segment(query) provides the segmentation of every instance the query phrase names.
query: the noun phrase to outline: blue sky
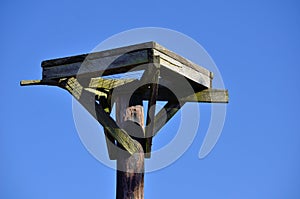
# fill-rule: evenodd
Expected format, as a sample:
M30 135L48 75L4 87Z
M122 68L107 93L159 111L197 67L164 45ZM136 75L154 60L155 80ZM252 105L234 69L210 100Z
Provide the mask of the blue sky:
M4 1L0 3L0 15L1 31L0 44L2 70L1 87L4 92L1 98L0 153L0 198L11 199L29 198L33 199L86 198L115 198L115 171L99 163L85 148L76 132L72 112L72 98L68 93L57 88L47 87L35 87L25 88L18 86L21 79L39 79L41 75L40 63L42 60L90 52L97 44L115 34L129 29L150 26L168 28L184 33L198 42L208 51L220 70L226 87L230 93L230 102L227 107L227 117L221 137L212 152L206 158L199 160L198 154L205 132L205 128L199 130L194 142L184 155L173 164L162 170L147 174L145 180L145 198L228 198L232 199L249 198L295 199L300 197L300 130L299 126L300 98L299 78L300 28L300 4L296 1L207 1L153 1L149 2L133 1L108 1L104 2L88 1L77 2L64 0L58 1ZM208 121L210 105L200 105L204 128ZM172 124L165 128L166 133L173 131Z

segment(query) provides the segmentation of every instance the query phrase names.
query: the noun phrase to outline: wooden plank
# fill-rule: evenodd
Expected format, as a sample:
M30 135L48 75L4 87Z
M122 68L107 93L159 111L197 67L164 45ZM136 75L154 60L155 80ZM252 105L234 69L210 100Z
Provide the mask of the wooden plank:
M154 49L154 56L160 56L160 64L162 67L166 67L166 68L183 76L191 80L208 88L212 87L211 83L212 83L211 79L213 78L213 74L209 71L199 66L198 65L198 69L194 64L192 68L191 65L185 65L188 63L191 64L189 61L182 58L178 61L175 59L159 51Z
M88 56L89 58L90 59L97 59L105 57L120 55L130 52L145 49L155 49L160 52L172 58L193 69L207 75L208 76L210 72L206 69L201 66L196 64L189 60L177 54L157 43L153 41L149 41L151 42L148 42L122 47L112 49L99 52L94 52L92 53L73 56L42 61L42 67L50 67L54 66L70 64L70 63L83 62Z
M72 62L68 59L65 63L58 60L54 62L64 63L60 65L54 65L50 67L43 66L43 79L55 79L68 77L81 76L85 75L91 77L96 77L100 75L105 75L116 74L126 72L131 69L138 65L148 63L149 61L148 54L148 50L137 51L129 52L124 54L104 57L96 58L94 59L87 56L85 60L83 60L76 62ZM49 65L49 61L44 65ZM75 60L78 61L77 57Z
M200 72L205 75L208 76L212 75L210 71L203 67L187 59L182 56L179 55L159 44L155 42L152 43L153 47L152 48L161 53L166 55L171 58L176 60L186 66L196 71ZM157 54L162 58L164 58L165 57L160 54Z
M93 88L101 88L105 89L110 90L119 86L121 86L125 84L129 83L136 80L137 79L130 78L132 79L107 79L99 77L97 78L91 78L90 82L88 86L88 87Z
M48 80L50 81L44 80L23 80L21 81L20 82L20 86L25 86L40 85L51 85L56 86L58 85L58 81L54 80Z
M96 52L85 54L72 56L61 58L46 60L41 63L42 67L54 67L59 65L63 65L80 62L83 62L87 57L92 60L106 57L115 56L119 56L123 54L135 51L146 49L150 49L154 47L154 43L156 42L145 42L147 43L142 43L128 46L111 49L98 52Z
M229 103L228 90L212 89L206 89L202 91L201 91L186 97L185 97L179 100L183 102L195 102L212 103Z
M179 93L175 93L177 94L177 96L172 93L172 88L165 87L165 86L160 85L159 84L158 89L157 101L166 101L175 102L179 100L181 102L191 102L212 103L228 103L229 99L228 94L228 90L216 89L203 89L198 91L194 91L194 90L184 92L184 91L179 90ZM139 88L140 89L135 92L135 95L137 95L141 96L143 100L148 100L151 96L151 90L147 87L149 86L144 86ZM128 89L124 87L123 93L130 92L125 89ZM164 81L160 78L160 82ZM119 94L122 91L118 91Z
M211 88L211 80L213 77L212 73L206 69L200 66L154 42L147 42L144 43L94 53L68 57L57 59L42 61L43 73L43 79L54 79L79 75L90 75L93 77L99 76L100 74L105 75L115 74L125 72L133 68L137 65L149 63L149 60L156 56L161 56L161 65L169 70L173 71L209 88ZM84 61L84 67L81 66Z
M213 103L228 103L229 101L228 90L214 89L204 89L204 90L196 92L178 99L179 100L183 102L192 102ZM157 101L174 101L174 97L167 88L160 86L159 86L158 90ZM24 80L20 82L21 87L22 86L39 85L48 85L57 86L59 81L55 81L49 80L51 81L37 80ZM151 97L150 90L146 87L141 87L139 91L135 94L137 94L141 96L143 100L147 100ZM126 89L125 88L122 92L118 89L118 93L127 93ZM97 92L98 95L103 95L103 93L99 91L93 90L93 92ZM90 88L86 88L87 92ZM132 81L132 83L137 83L134 81ZM159 80L162 81L164 80Z

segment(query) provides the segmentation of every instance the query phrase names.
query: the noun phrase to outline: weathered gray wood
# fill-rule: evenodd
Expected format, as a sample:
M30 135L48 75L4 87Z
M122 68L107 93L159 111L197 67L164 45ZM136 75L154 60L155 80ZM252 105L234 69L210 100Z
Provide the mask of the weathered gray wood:
M179 100L182 102L191 102L214 103L228 103L229 101L228 90L214 89L205 89L185 96L181 96L183 97L175 100ZM64 78L56 81L54 80L24 80L20 82L21 87L22 86L39 85L43 85L58 86L60 81L64 81ZM174 96L170 94L168 89L167 89L159 84L158 89L157 101L174 101ZM139 94L143 100L149 100L151 96L150 90L146 87L141 87L138 93L136 94ZM92 90L94 92L98 94L96 95L102 95L105 93L102 93L93 89L95 85L93 85ZM123 92L120 90L118 90L118 93L124 93L122 94L129 92L125 86ZM102 87L107 88L111 88L115 86L118 87L118 82L117 84L111 84L113 85L111 87L107 85ZM129 83L137 83L136 80L132 81L128 80ZM88 92L91 88L85 88ZM164 80L159 80L162 81Z
M154 56L159 56L160 58L160 65L167 68L168 69L181 75L208 88L211 88L211 79L213 78L213 74L200 66L196 67L196 65L189 61L181 57L178 61L172 57L169 56L155 49L154 50ZM172 55L178 58L178 56L175 56L175 54Z
M86 75L90 77L96 77L100 75L108 75L122 73L134 68L136 66L150 63L154 56L161 56L160 65L166 68L200 84L208 88L211 88L211 80L213 77L212 73L204 68L182 57L158 44L154 42L149 42L100 52L69 57L51 60L42 61L43 73L43 79L55 79L59 78ZM145 65L146 67L150 65Z
M211 76L212 74L212 73L203 67L197 64L196 64L189 60L179 55L159 44L155 42L152 42L152 48L155 49L154 55L158 55L163 59L165 59L165 57L160 54L156 54L156 52L160 52L168 56L168 57L176 60L182 64L195 70L196 71L200 72L205 75L207 76Z
M49 81L45 80L22 80L21 82L20 80L20 85L23 86L41 85L50 85L57 86L58 81L54 80L47 80Z
M169 90L163 87L159 87L159 91L157 97L157 101L166 101L175 102L179 100L181 103L186 102L191 102L212 103L228 103L229 101L228 90L216 89L206 89L186 95L180 96L175 96L170 93ZM150 92L144 88L140 90L139 94L142 96L143 100L146 100L150 98ZM176 97L180 97L177 100Z
M100 52L96 52L88 54L84 54L80 55L72 56L61 58L56 59L46 60L42 62L42 67L49 67L68 64L73 63L79 62L83 62L86 57L90 57L90 59L95 59L112 56L125 54L126 53L138 50L145 49L155 49L160 52L178 61L187 66L208 76L210 73L208 70L179 55L166 48L159 44L155 42L151 41L152 42L147 42L128 46L116 48L115 49L105 50Z
M179 100L182 102L192 102L213 103L228 103L229 99L228 92L228 90L214 89L206 89L199 91L175 100ZM59 82L63 81L64 79L65 78L56 81L54 80L24 80L20 82L21 87L22 86L39 85L47 85L58 86ZM174 101L174 96L169 93L168 89L165 88L159 85L158 90L157 101ZM146 87L141 87L138 93L136 94L139 94L143 100L149 100L151 96L150 90ZM107 88L113 88L114 86L118 87L119 85L117 82L116 84L112 84L112 86L107 85L102 87ZM124 91L118 90L118 93L123 93L130 92L125 89L124 87ZM102 95L104 94L99 91L97 91L93 89L93 92L97 92L98 95ZM129 84L131 82L138 83L134 80L135 81L128 80ZM91 88L84 88L88 91L91 89ZM97 85L94 84L92 88L93 88ZM120 84L120 86L122 82L121 80ZM127 80L123 81L126 82ZM162 81L164 80L159 80Z
M154 47L154 42L147 42L145 43L137 44L128 46L111 49L98 52L96 52L85 54L72 56L61 58L46 60L42 62L42 67L51 67L55 66L62 65L79 62L83 62L87 57L92 60L106 57L115 56L119 56L126 53L143 49L150 49Z
M228 94L228 90L212 89L205 89L189 96L180 99L180 101L185 102L195 102L212 103L228 103L229 99Z
M90 82L88 86L88 87L93 88L101 88L109 90L128 83L135 81L137 79L107 79L99 77L100 78L91 78Z
M93 59L88 56L83 60L78 62L77 58L75 59L77 62L71 62L68 58L68 61L64 64L58 65L54 65L49 67L43 66L43 79L54 79L66 77L83 76L85 75L91 77L96 77L100 75L107 75L120 73L125 72L131 69L137 65L147 63L149 62L148 55L148 50L142 50L138 51L129 52L124 54L104 57L97 58ZM57 62L59 63L63 63L65 62L56 60L54 64ZM48 61L48 66L50 61Z

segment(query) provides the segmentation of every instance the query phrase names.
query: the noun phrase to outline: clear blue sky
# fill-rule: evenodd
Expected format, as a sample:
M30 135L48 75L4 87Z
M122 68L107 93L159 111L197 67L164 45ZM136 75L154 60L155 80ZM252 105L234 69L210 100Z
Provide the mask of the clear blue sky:
M223 132L215 148L206 158L199 160L198 153L204 136L200 130L191 147L180 159L170 166L162 170L147 174L145 180L145 198L176 198L239 199L244 198L255 199L300 199L300 133L299 122L300 104L299 70L300 40L300 5L296 0L276 1L204 1L85 1L79 2L65 0L55 1L23 1L5 0L0 2L0 41L2 78L0 84L2 92L0 118L0 199L29 199L102 198L115 198L115 171L99 163L83 146L76 132L72 114L72 98L68 93L57 88L41 87L24 88L19 86L19 81L23 79L39 79L41 75L40 63L42 60L90 52L97 44L114 34L133 28L152 26L168 28L181 32L191 37L201 44L213 58L222 74L225 85L230 91L230 103L227 108L227 117ZM204 110L209 109L209 105L202 105Z

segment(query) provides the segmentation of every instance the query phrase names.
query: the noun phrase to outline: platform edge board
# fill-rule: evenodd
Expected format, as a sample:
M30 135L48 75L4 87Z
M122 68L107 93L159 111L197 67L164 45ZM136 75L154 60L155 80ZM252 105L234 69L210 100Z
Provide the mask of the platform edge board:
M158 51L170 57L175 60L180 62L188 67L189 67L208 76L212 78L212 72L211 72L202 66L199 65L180 55L179 55L176 53L155 42L153 42L153 48Z
M213 76L212 72L171 51L159 44L153 41L112 49L93 53L67 57L58 59L46 60L42 62L43 74L43 79L54 79L92 73L100 74L104 71L109 74L125 72L137 65L151 62L152 59L149 52L152 51L152 55L155 56L159 55L161 58L161 65L171 70L209 88L211 88L211 84ZM83 61L86 67L81 67Z
M50 67L54 67L60 65L71 64L69 63L83 62L88 56L88 59L92 60L93 59L97 59L112 56L120 55L133 51L148 49L150 49L154 47L154 42L147 42L145 43L137 44L128 46L120 47L113 49L106 50L97 52L95 52L84 54L60 58L45 60L41 63L42 68Z
M94 77L102 73L108 74L115 74L128 71L133 67L140 64L144 64L149 62L148 51L149 50L145 49L140 51L134 51L124 54L104 57L92 59L91 60L89 56L84 62L84 66L82 67L83 62L75 62L71 63L71 62L61 65L54 66L50 67L43 67L43 79L55 79L64 77L68 77L87 74L95 74Z

